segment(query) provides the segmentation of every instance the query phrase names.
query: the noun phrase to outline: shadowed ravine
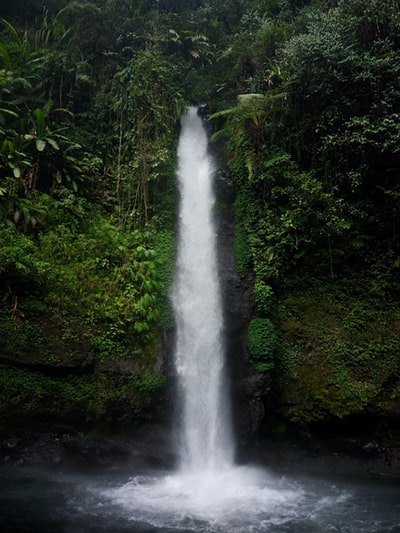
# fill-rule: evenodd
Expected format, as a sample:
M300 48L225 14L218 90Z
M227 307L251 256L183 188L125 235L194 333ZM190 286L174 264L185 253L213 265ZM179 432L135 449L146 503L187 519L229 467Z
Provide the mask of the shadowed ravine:
M175 360L180 415L176 425L179 462L174 471L151 468L137 461L135 466L113 464L111 468L85 472L69 469L62 465L51 468L2 466L1 472L0 528L4 531L114 532L140 532L277 533L325 533L329 531L346 533L394 533L400 531L400 505L397 485L339 475L334 477L329 468L315 476L299 474L300 465L286 465L284 475L272 466L236 465L234 459L234 443L225 372L229 356L224 350L222 311L216 256L216 231L213 220L213 162L207 150L207 137L196 109L191 108L182 120L182 130L178 150L178 176L180 195L179 233L177 270L172 299L174 305L177 329Z

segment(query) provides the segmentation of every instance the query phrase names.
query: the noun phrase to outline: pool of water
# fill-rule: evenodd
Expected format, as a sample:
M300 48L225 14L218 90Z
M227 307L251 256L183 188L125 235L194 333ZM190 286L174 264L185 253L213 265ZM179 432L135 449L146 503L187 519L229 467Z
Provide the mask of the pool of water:
M102 531L113 533L124 532L146 532L273 533L325 533L329 532L364 533L379 533L400 532L400 483L372 479L365 477L322 475L309 476L302 474L281 475L263 467L239 466L214 475L208 472L187 474L159 471L131 471L127 468L112 468L83 473L58 467L45 468L4 465L0 469L0 531L19 531L80 533Z

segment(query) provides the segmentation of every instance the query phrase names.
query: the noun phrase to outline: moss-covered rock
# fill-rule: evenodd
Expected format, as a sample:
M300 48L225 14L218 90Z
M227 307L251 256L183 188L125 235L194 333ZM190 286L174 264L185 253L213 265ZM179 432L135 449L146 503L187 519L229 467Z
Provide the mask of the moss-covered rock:
M362 293L356 282L346 296L340 281L323 285L316 283L300 290L292 290L281 299L279 310L279 326L282 342L279 352L279 360L275 383L280 402L280 412L292 422L302 425L335 418L339 419L368 412L378 413L389 419L400 418L399 386L400 364L400 310L397 300L392 297L378 298L367 290Z
M248 350L253 364L257 371L262 372L270 370L274 367L274 358L277 342L277 337L275 327L271 320L266 318L255 318L250 322L248 330L247 343Z
M49 428L53 425L68 424L83 431L88 431L100 427L113 428L136 424L155 417L160 406L159 401L166 383L165 375L153 373L140 375L126 374L127 375L96 372L85 374L52 375L41 371L0 364L0 419L4 430L24 423L25 428L43 425Z
M156 358L159 352L158 334L161 322L170 320L167 298L173 264L174 234L166 230L157 233L153 224L141 229L118 225L111 214L83 199L61 191L54 198L38 192L34 199L44 206L40 227L23 233L17 226L3 227L0 232L1 255L0 272L0 416L3 424L18 424L18 420L33 424L46 420L52 423L69 423L83 428L104 424L133 423L157 414L156 403L166 378L155 372Z

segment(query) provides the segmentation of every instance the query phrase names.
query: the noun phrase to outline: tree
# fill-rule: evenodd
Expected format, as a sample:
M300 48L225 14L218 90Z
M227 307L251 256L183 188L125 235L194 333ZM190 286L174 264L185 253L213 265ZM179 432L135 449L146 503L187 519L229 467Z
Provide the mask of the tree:
M323 13L319 10L308 11L305 31L292 37L285 48L284 59L290 66L288 81L288 95L291 112L287 126L286 142L291 148L293 154L297 154L302 165L315 170L327 189L343 202L360 234L373 232L380 235L379 242L385 242L385 235L394 236L391 230L398 216L398 207L386 202L389 192L396 190L400 166L400 161L397 148L399 136L398 108L400 101L398 85L400 52L398 35L400 24L397 1L371 2L365 10L364 4L356 0L349 2L339 2L338 6Z
M119 116L118 145L118 158L116 190L120 221L125 224L131 221L139 224L148 223L150 213L149 188L150 184L156 185L163 176L163 167L168 166L170 154L169 149L174 139L173 134L176 124L184 109L183 100L176 85L174 68L163 59L159 52L149 50L139 53L137 57L130 61L127 66L116 75L115 84L118 96L115 109Z

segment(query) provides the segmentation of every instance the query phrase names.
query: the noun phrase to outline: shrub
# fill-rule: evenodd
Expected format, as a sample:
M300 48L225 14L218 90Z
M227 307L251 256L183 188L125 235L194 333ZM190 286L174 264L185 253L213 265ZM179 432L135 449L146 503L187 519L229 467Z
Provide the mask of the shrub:
M267 314L271 311L271 308L274 296L274 293L272 288L261 280L257 280L254 285L254 294L256 303L260 312Z
M247 344L251 359L252 362L257 370L261 372L267 371L273 368L274 364L274 356L277 345L277 334L274 326L271 320L263 318L256 318L251 321L249 325L247 340Z
M158 307L161 327L170 328L174 327L174 321L173 312L169 296L171 285L173 281L175 266L175 236L173 232L169 230L164 230L156 233L154 240L154 244L157 268L158 276L161 286L158 302Z

